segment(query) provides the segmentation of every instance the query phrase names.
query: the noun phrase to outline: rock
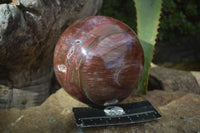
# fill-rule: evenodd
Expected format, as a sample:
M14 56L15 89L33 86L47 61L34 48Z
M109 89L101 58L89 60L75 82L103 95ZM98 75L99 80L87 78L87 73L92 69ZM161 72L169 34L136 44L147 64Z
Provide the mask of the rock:
M113 132L117 133L121 133L121 132L125 133L129 133L131 132L136 133L140 132L151 133L159 132L158 133L180 133L184 132L186 133L190 133L194 132L195 133L199 131L200 119L200 104L199 99L200 101L200 96L198 95L193 94L189 94L181 98L171 102L166 105L162 106L159 107L160 113L162 114L162 118L159 120L138 124L127 125L117 126L110 126L102 128L103 127L97 128L89 128L85 130L84 129L85 133L103 133L101 132L108 133L113 133Z
M184 132L189 133L197 133L200 129L200 95L178 91L172 92L161 90L157 90L149 91L148 94L141 97L132 95L125 100L123 103L140 101L146 99L150 101L158 110L161 114L162 118L158 120L143 123L126 125L114 126L110 126L91 128L83 128L83 129L76 127L76 126L72 111L71 112L72 107L82 107L86 105L79 102L71 97L62 89L59 89L56 93L51 95L42 105L22 110L16 109L15 108L7 110L0 110L0 132L5 133L20 133L24 132L51 133L57 132L62 133L81 133L79 132L88 133L117 133L144 132L153 133L157 132L162 133L180 133Z
M150 79L149 77L150 86L151 88L164 90L169 91L181 91L185 92L192 93L200 94L200 87L198 82L200 81L198 78L199 78L199 72L193 73L185 71L171 69L160 67L152 67L150 71ZM197 76L194 76L195 75Z
M200 72L196 71L191 71L192 75L196 78L197 81L199 86L200 86Z
M71 97L62 89L61 89L56 92L56 93L51 95L42 105L22 110L16 109L15 108L8 110L0 110L0 117L3 119L0 119L0 132L6 132L10 133L15 132L31 132L29 131L36 132L60 132L65 132L69 133L71 131L76 129L76 127L72 112L71 111L72 107L85 106L87 106L77 101ZM22 127L26 127L27 128L22 128Z
M0 85L2 85L0 89L6 90L9 94L5 95L1 93L0 96L0 108L8 108L13 107L24 108L32 106L41 104L49 95L49 93L53 87L52 81L53 77L53 53L55 45L61 34L68 26L76 20L80 18L95 15L102 4L102 0L55 0L51 1L43 0L17 0L18 4L13 3L11 4L4 3L0 5L0 74Z

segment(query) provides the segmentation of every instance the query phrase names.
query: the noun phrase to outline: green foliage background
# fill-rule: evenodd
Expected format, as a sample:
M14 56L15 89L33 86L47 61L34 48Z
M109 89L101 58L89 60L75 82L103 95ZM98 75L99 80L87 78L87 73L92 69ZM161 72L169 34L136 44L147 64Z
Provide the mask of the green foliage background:
M162 7L163 5L162 12L160 22L160 26L158 35L158 39L159 41L172 39L176 39L177 36L181 36L194 35L200 33L200 0L163 0L163 2ZM99 14L100 15L110 16L120 20L122 21L128 25L135 31L136 31L136 12L134 2L131 0L104 0L103 6Z
M122 21L128 25L135 31L136 31L136 11L134 3L132 0L103 0L103 5L101 10L99 14L99 15L103 15L112 17Z

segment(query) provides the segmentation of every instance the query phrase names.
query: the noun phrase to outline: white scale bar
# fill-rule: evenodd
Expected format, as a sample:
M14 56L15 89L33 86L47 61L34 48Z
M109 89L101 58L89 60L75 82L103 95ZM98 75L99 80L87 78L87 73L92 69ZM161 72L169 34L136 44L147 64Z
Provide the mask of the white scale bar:
M125 115L119 115L110 117L108 116L96 117L82 118L78 119L82 121L85 120L92 120L102 118L100 119L104 118L111 119L109 118L113 119L111 118L125 117L137 116L142 114L142 115L150 113L157 113L154 111L148 111L144 112L137 113ZM153 115L154 117L156 116L154 115Z

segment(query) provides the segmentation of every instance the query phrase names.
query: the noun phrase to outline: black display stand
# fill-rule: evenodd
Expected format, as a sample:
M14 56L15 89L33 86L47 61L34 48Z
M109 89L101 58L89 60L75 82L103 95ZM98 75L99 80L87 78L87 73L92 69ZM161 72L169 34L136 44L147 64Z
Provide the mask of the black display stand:
M73 108L72 110L74 114L74 116L76 120L77 126L82 127L95 127L99 126L116 125L127 124L143 122L151 121L157 119L161 118L161 116L157 111L152 105L149 101L141 101L143 102L139 102L124 104L115 105L111 106L108 106L104 108L83 107L81 107Z

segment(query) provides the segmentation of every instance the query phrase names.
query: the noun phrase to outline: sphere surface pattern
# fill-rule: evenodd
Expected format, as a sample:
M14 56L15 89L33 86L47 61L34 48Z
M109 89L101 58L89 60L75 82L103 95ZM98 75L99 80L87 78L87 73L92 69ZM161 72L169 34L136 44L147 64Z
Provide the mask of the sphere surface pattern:
M62 35L59 40L56 46L54 54L54 68L56 76L60 84L70 95L79 100L87 104L92 105L101 105L105 106L115 104L126 98L130 94L133 89L137 89L137 87L142 75L144 63L144 57L143 50L140 43L135 34L129 27L120 21L109 17L99 16L94 16L79 20L74 23L67 28Z

